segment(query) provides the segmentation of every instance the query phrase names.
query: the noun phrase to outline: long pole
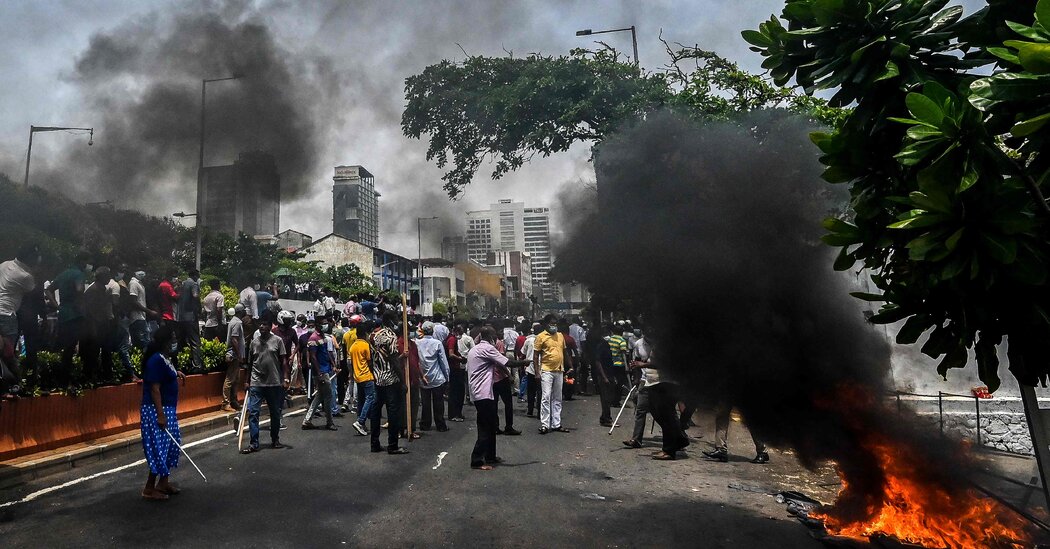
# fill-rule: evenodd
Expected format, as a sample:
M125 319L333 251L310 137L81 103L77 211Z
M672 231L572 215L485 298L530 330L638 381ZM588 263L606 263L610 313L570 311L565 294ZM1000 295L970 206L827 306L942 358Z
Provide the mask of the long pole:
M34 130L34 126L30 125L29 141L24 180L24 187L27 191L29 187L29 179L30 163L32 146Z
M640 67L638 52L638 47L636 33L636 29L633 24L630 29L632 36L632 43L633 47L634 59L636 67Z
M197 185L196 194L196 213L197 213L195 234L195 267L199 273L201 264L202 232L205 216L202 191L203 183L204 154L205 138L206 89L207 79L202 79L201 98L200 124L199 147L199 155Z
M423 304L423 269L421 261L421 222L422 218L417 218L417 282L419 290L419 307L421 308Z
M410 358L406 356L404 368L405 369L406 391L406 431L408 434L408 441L411 443L413 439L412 402ZM402 334L404 345L404 351L407 356L410 348L408 334L407 309L407 299L404 293L402 293Z

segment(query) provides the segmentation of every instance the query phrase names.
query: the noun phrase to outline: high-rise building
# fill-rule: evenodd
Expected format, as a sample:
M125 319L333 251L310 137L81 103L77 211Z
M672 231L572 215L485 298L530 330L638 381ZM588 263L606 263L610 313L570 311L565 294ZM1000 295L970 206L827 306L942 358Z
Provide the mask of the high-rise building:
M531 257L531 271L533 287L538 298L551 295L548 277L552 264L550 237L549 208L526 208L524 203L503 199L494 204L487 210L471 211L467 213L467 248L469 258L483 264L487 261L489 252L504 251L524 251Z
M277 234L279 229L280 197L280 179L274 157L268 153L256 151L241 153L233 165L206 167L201 172L201 185L203 196L203 216L200 220L201 226L236 237L240 232L253 236Z
M442 238L441 249L441 256L442 258L455 263L463 263L467 261L469 256L467 242L463 236L446 236Z
M333 193L333 233L373 248L378 246L379 237L378 233L379 219L378 199L380 195L374 188L374 176L361 166L335 166Z

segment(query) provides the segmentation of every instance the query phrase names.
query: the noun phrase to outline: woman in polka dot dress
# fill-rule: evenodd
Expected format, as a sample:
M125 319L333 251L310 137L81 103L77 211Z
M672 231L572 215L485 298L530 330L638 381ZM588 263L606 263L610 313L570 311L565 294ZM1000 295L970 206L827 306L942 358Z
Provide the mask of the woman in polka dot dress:
M146 500L164 501L181 490L169 482L170 471L178 466L180 451L165 431L166 429L181 445L181 438L176 413L178 394L178 379L186 377L176 369L166 355L173 351L176 343L175 334L171 328L164 326L157 331L145 352L142 378L143 382L143 394L140 419L143 449L150 471L142 496Z

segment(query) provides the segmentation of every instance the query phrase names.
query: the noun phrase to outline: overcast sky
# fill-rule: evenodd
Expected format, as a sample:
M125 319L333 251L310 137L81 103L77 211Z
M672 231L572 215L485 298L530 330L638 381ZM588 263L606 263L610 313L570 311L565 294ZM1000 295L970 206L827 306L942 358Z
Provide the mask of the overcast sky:
M178 42L173 21L181 16L203 17L213 13L229 26L251 21L267 26L279 51L286 52L293 80L315 78L316 101L301 90L293 99L313 119L306 129L314 136L308 163L295 174L281 175L304 183L300 197L282 204L281 229L296 229L318 237L331 232L331 176L336 164L361 164L374 174L381 197L380 246L411 257L415 255L415 216L441 215L443 220L424 243L424 255L436 255L442 233L463 232L465 210L481 209L501 197L557 209L556 196L565 185L578 186L594 180L586 145L552 158L538 159L496 183L488 179L484 169L462 198L451 204L441 190L441 171L424 160L426 142L403 138L400 129L404 79L443 59L463 59L461 48L471 54L565 54L571 47L593 45L592 39L575 36L575 30L637 26L642 67L653 71L667 60L657 36L713 50L756 72L761 59L739 38L739 30L753 27L783 6L778 0L610 1L428 1L338 2L242 1L214 2L7 0L0 5L0 73L6 75L0 93L0 171L21 180L29 125L95 126L95 147L87 149L85 137L61 134L36 134L32 170L69 176L40 183L59 188L68 182L77 200L108 200L159 215L193 210L196 152L192 145L198 114L197 103L183 104L171 115L186 121L187 135L173 161L187 167L116 192L84 180L87 173L102 180L118 168L98 160L107 144L119 140L110 121L143 91L145 82L167 77L184 80L186 89L199 89L199 78L222 75L201 74L193 78L154 60L123 75L118 84L86 80L77 62L87 55L93 36L124 37L126 48L156 49L155 41ZM207 164L227 164L235 158L233 151L209 151ZM630 33L603 36L614 47L630 52Z

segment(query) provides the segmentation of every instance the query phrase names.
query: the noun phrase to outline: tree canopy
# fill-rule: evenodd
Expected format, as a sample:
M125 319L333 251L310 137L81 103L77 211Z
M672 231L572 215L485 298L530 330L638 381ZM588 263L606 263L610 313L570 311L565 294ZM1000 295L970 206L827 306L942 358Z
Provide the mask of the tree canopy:
M1033 385L1050 371L1050 295L1046 288L1050 210L1041 191L1050 170L1050 160L1044 154L1050 117L1050 0L989 0L987 7L964 18L963 9L944 0L788 0L781 15L741 34L765 57L764 66L778 86L793 82L808 94L830 89L832 106L854 106L835 131L811 136L821 151L827 182L849 184L852 198L848 215L825 221L827 243L842 248L835 267L844 271L859 263L869 269L881 295L856 294L858 298L886 302L872 320L883 324L907 319L896 341L910 345L929 333L921 352L939 360L938 373L966 366L972 348L980 377L993 390L1000 385L996 347L1008 337L1010 369L1022 384Z
M694 47L667 45L668 65L655 72L646 72L622 59L612 48L595 51L577 49L564 56L529 55L524 58L471 56L461 63L443 61L406 80L406 107L401 120L404 135L415 138L430 136L427 158L448 171L443 175L444 189L452 199L460 194L487 160L495 164L491 176L495 180L518 168L536 154L546 156L567 150L574 142L598 142L623 125L661 109L673 109L697 118L724 120L737 113L760 109L783 107L812 116L829 125L841 118L841 110L827 108L822 101L772 84L765 78L749 73L717 54Z

